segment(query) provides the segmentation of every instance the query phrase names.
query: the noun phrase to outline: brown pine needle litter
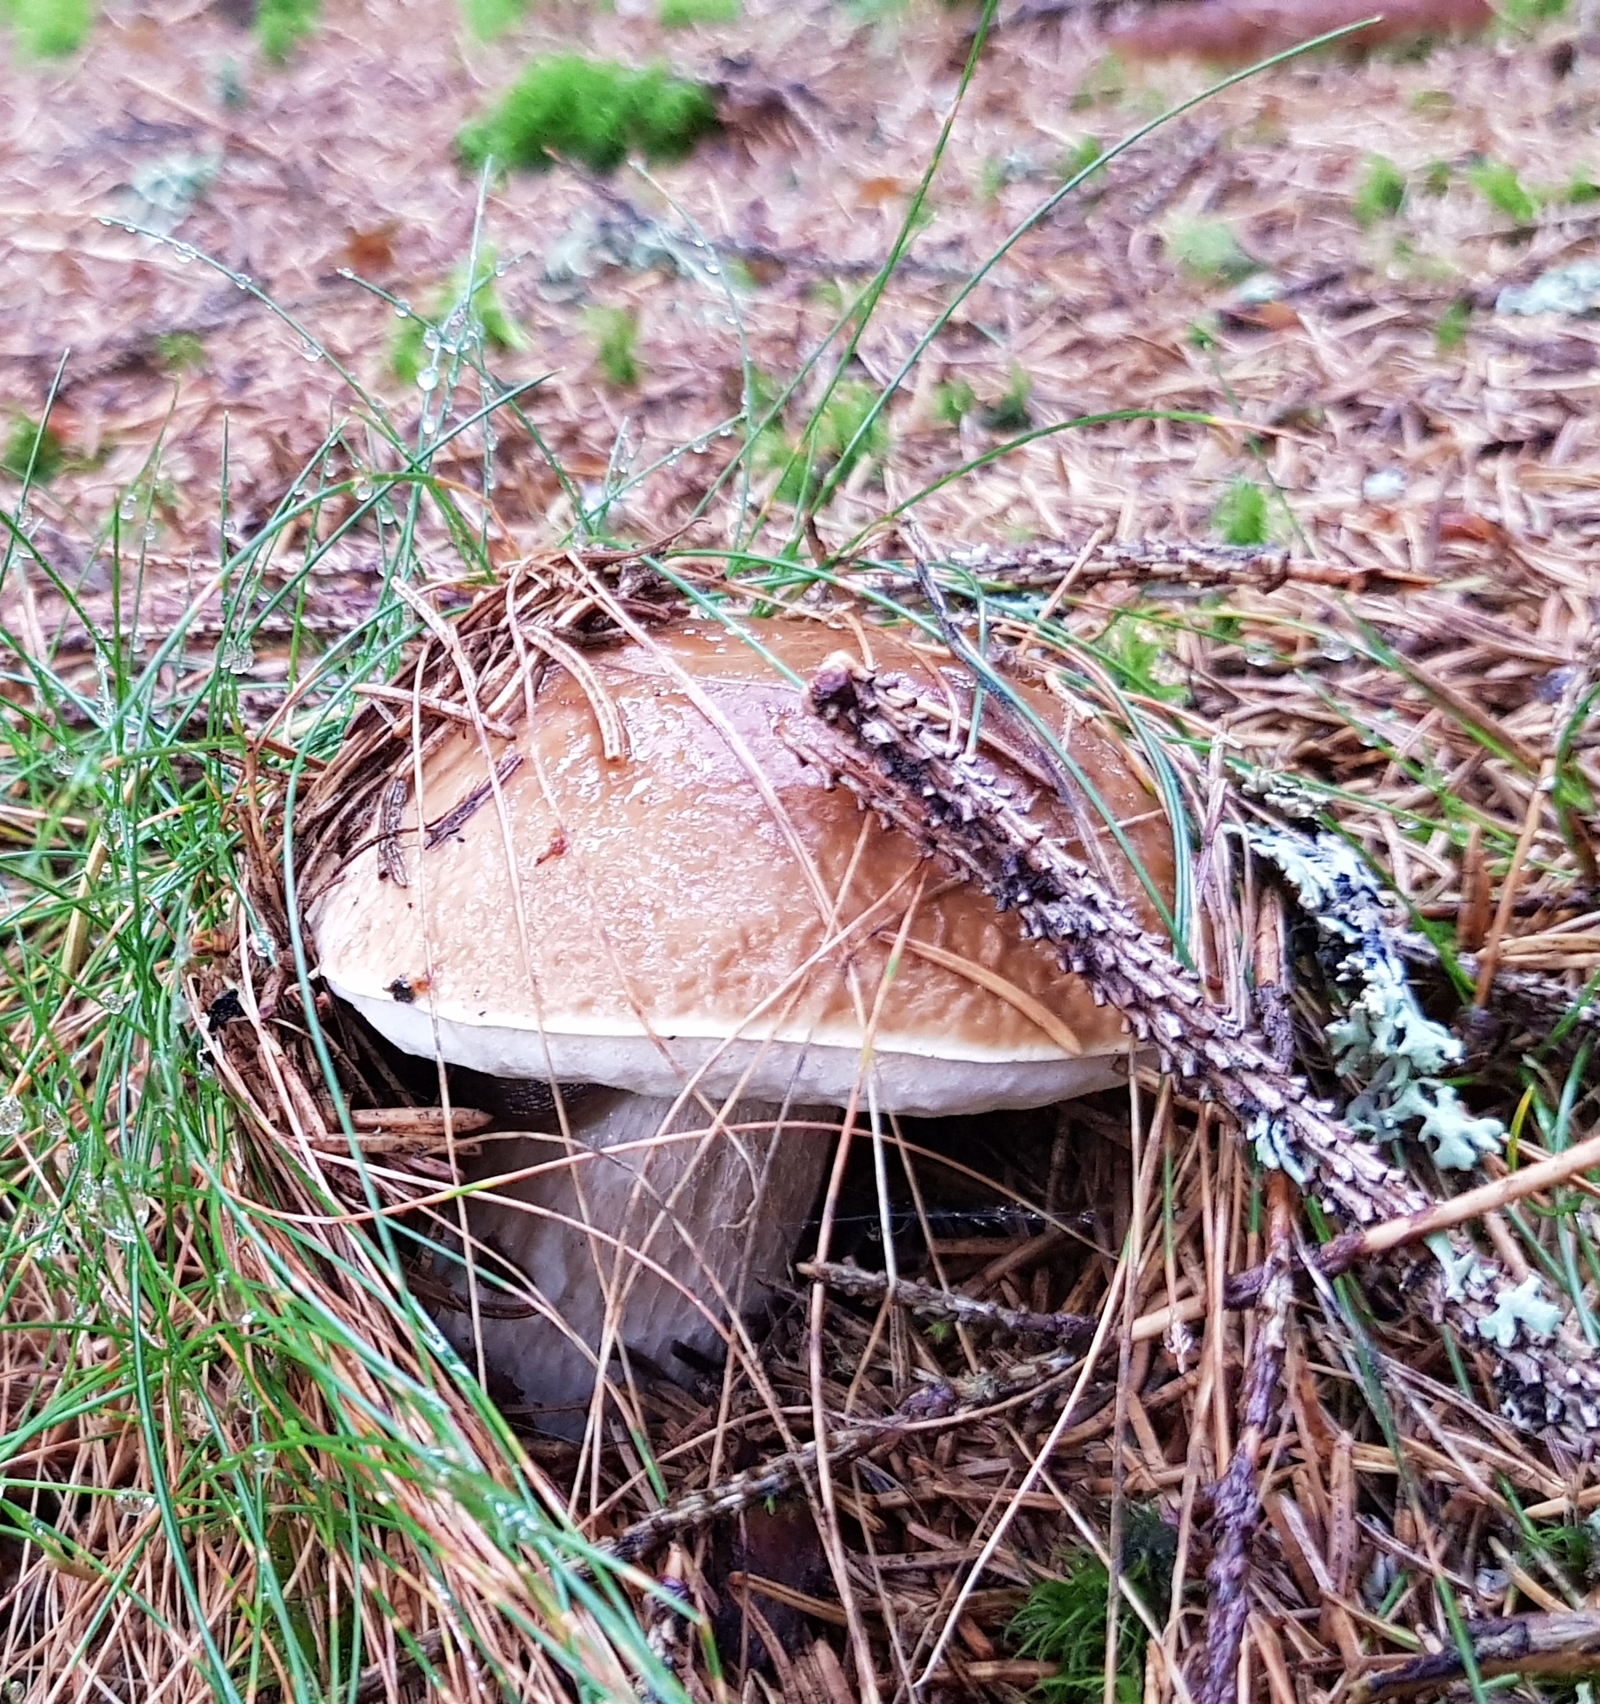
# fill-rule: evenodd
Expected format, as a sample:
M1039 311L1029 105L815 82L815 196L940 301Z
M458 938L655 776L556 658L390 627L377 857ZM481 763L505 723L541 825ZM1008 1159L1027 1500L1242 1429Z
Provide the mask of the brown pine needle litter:
M471 190L440 167L485 92L478 62L398 0L372 0L366 37L330 27L238 113L108 26L73 79L1 67L11 317L0 340L7 397L41 418L60 358L61 473L7 512L1 897L8 909L0 1323L0 1700L389 1701L632 1698L1328 1704L1393 1697L1561 1696L1600 1667L1594 984L1600 979L1592 322L1494 312L1499 296L1584 253L1593 217L1562 185L1589 108L1590 39L1445 48L1431 59L1305 62L1227 91L1119 157L1003 259L895 396L890 453L865 455L792 538L774 463L719 535L740 433L874 275L925 166L971 20L941 13L893 47L894 22L800 4L671 49L706 72L751 50L749 101L711 158L646 185L557 171L492 189L502 303L530 344L478 372L500 449L392 371L393 306L340 271L353 266L426 312L477 238ZM551 1434L447 1341L465 1317L449 1275L466 1171L492 1167L510 1115L400 1064L330 1000L302 921L321 880L371 835L395 881L416 764L451 735L513 739L551 681L577 681L618 764L632 759L595 659L685 615L820 623L850 664L797 683L788 740L927 856L927 880L991 893L1146 1037L1125 1089L964 1125L866 1115L802 1242L790 1284L721 1358L624 1369L582 1438ZM1110 140L1207 77L1113 66L1085 8L1017 7L984 65L1006 95L957 132L936 215L860 338L850 383L886 387L917 329L1061 180L1060 152ZM1072 777L1009 698L1022 685L1126 747L1180 854L1159 928L1139 886L1024 828L997 772L1072 797ZM180 228L219 273L94 219L130 215L114 151L219 153L220 175ZM635 388L603 385L579 328L591 292L637 325ZM914 639L950 687L931 701L863 661L880 627ZM1406 178L1404 218L1367 228L1351 214L1370 145ZM1515 230L1472 187L1480 154L1514 166L1541 205ZM236 50L222 16L156 0L155 28L221 61ZM1268 300L1201 265L1222 237L1270 277ZM533 1315L524 1293L483 1281L470 1302L484 1325ZM596 10L583 45L610 53L653 24ZM829 375L824 362L771 424L787 449ZM1263 545L1210 542L1230 504L1255 500ZM549 47L580 26L540 8L527 37ZM997 454L1004 411L1049 433ZM512 757L459 810L492 814ZM38 213L69 170L72 207Z
M1219 1702L1241 1685L1288 1704L1295 1672L1320 1691L1466 1673L1477 1619L1581 1600L1588 1578L1555 1532L1583 1534L1599 1371L1585 1340L1590 1310L1588 1144L1538 1157L1529 1112L1541 1083L1572 1085L1554 1150L1586 1122L1588 1045L1547 1015L1577 1008L1586 972L1590 760L1573 715L1588 689L1584 614L1527 629L1537 571L1443 574L1400 596L1358 568L1335 575L1284 555L1162 546L939 558L837 567L803 599L740 583L689 555L578 553L523 563L453 612L420 593L421 636L399 664L396 694L367 695L340 747L299 769L265 742L237 797L248 868L239 928L189 973L195 1012L220 1011L212 1050L247 1145L227 1186L327 1251L301 1274L318 1302L433 1389L465 1450L582 1538L568 1575L596 1579L625 1559L621 1587L688 1695L899 1696L971 1696L1061 1676L1019 1652L1010 1625L1035 1582L1087 1555L1129 1570L1152 1513L1170 1572L1121 1598L1147 1689ZM980 1152L894 1127L898 1277L883 1275L871 1194L829 1204L847 1256L802 1266L821 1307L779 1306L753 1360L738 1346L699 1390L644 1377L628 1389L628 1424L577 1445L485 1426L401 1317L372 1243L378 1224L448 1216L452 1161L485 1124L430 1115L316 996L334 1044L335 1096L309 1038L283 881L287 810L302 894L365 832L385 796L447 727L520 720L526 681L571 668L714 597L730 617L777 606L848 635L910 615L954 679L982 624L994 736L1013 746L1028 735L1003 705L1007 681L1033 679L1161 765L1196 828L1184 963L1067 852L1031 831L947 707L845 659L821 671L785 737L960 879L978 882L1124 1015L1172 1072L1044 1114L996 1115ZM1450 1212L1466 1178L1435 1166L1411 1125L1387 1139L1344 1122L1360 1083L1338 1072L1324 1028L1359 992L1315 928L1316 905L1283 878L1282 840L1330 832L1387 874L1408 855L1380 910L1429 1010L1465 1038L1473 1119L1499 1114L1521 1138L1508 1160L1486 1150L1469 1219ZM542 1639L591 1664L634 1664L480 1519L428 1497L409 1512L435 1540L434 1566L381 1612L399 1687L428 1669L446 1696L492 1696L491 1664L548 1688ZM1137 607L1169 631L1186 701L1132 689L1106 652L1134 575L1177 595ZM1472 899L1474 846L1496 901L1501 963L1482 1000L1451 936ZM393 1412L374 1427L373 1481L404 1497L406 1448L436 1447ZM1450 679L1491 679L1497 739L1441 699ZM1538 1619L1527 1663L1567 1672L1584 1643ZM1395 831L1442 797L1450 811L1427 842ZM1486 1621L1482 1660L1499 1668L1510 1634ZM375 1402L352 1349L348 1400ZM354 1108L355 1146L339 1139L339 1104ZM404 1150L363 1133L409 1129ZM1404 670L1386 647L1407 634Z

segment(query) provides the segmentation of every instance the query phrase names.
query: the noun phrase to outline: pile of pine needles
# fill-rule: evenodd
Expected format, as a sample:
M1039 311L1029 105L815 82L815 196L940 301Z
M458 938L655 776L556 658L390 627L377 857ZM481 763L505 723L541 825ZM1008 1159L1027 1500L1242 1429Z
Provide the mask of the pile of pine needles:
M1591 1511L1596 1259L1583 1130L1591 1086L1587 980L1600 965L1594 902L1591 609L1569 572L1478 540L1443 554L1437 575L1297 562L1281 551L1125 544L952 555L912 533L868 560L756 574L675 551L577 553L524 563L473 600L408 594L422 651L403 652L399 707L370 697L340 742L266 729L228 802L244 839L243 881L185 977L235 1129L215 1184L247 1232L229 1232L228 1262L256 1303L242 1325L218 1315L219 1359L198 1399L176 1394L170 1440L244 1472L260 1411L242 1393L270 1355L275 1428L291 1416L308 1465L342 1436L371 1500L345 1513L395 1584L344 1577L311 1539L311 1511L279 1497L262 1540L297 1557L266 1649L322 1664L355 1647L340 1618L364 1618L358 1694L490 1696L509 1679L536 1690L564 1663L596 1691L622 1682L697 1697L996 1696L1037 1685L1050 1697L1298 1698L1306 1690L1376 1696L1584 1667L1593 1648ZM490 710L517 655L510 630L604 645L622 605L636 618L788 607L805 618L900 623L1000 701L1018 674L1047 678L1073 714L1117 734L1169 811L1181 853L1171 941L1147 936L1057 848L1022 844L981 772L954 760L891 680L818 678L812 758L958 873L987 887L1118 1007L1163 1062L1119 1094L996 1119L986 1153L942 1142L937 1126L886 1129L891 1199L878 1202L870 1165L828 1204L833 1243L804 1265L751 1365L736 1353L703 1390L647 1384L629 1425L572 1445L519 1432L465 1379L408 1287L408 1222L451 1196L442 1120L340 1036L301 937L292 882L317 843L371 817L381 779L420 729ZM1351 948L1402 964L1428 1020L1454 1032L1460 1053L1438 1066L1468 1127L1504 1126L1462 1175L1403 1118L1372 1124L1372 1084L1327 1030L1365 1000ZM118 1628L45 1611L46 1589L91 1602L112 1577L71 1561L126 1551L171 1571L196 1555L247 1619L249 1548L153 1541L195 1510L133 1507L49 1491L51 1543L23 1550L14 1601L31 1605L34 1657L68 1625L117 1650ZM148 1450L129 1411L122 1433L40 1449L40 1485L118 1484L83 1453L97 1446L137 1474ZM340 1352L313 1370L250 1346L264 1308L337 1320ZM31 1340L7 1387L18 1405L69 1340L60 1326ZM1321 895L1285 847L1314 862L1335 841L1352 859ZM173 1258L196 1229L176 1219L154 1241Z

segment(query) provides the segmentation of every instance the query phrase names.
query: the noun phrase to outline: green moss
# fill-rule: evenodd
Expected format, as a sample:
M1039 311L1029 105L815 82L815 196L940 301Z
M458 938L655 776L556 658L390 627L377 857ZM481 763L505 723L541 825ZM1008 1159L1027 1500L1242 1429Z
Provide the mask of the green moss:
M1537 216L1537 203L1522 184L1515 169L1505 162L1486 160L1468 168L1468 179L1496 212L1519 224L1531 224Z
M1447 353L1459 347L1464 340L1470 326L1472 310L1471 303L1463 299L1458 299L1450 304L1435 324L1435 342L1440 353Z
M1033 424L1029 403L1031 392L1031 380L1021 367L1013 367L1007 389L996 403L983 410L982 423L991 430L1004 433L1025 431Z
M659 0L658 19L664 28L680 28L698 25L725 25L737 21L742 14L741 0Z
M1352 202L1352 213L1359 225L1368 228L1399 213L1404 203L1406 192L1406 177L1394 163L1383 156L1368 156L1362 178Z
M204 342L195 332L178 331L156 337L156 348L162 364L168 371L176 373L188 370L202 370L208 364Z
M526 9L525 0L461 0L463 17L472 33L480 40L492 40L521 21Z
M265 56L274 62L283 63L297 43L315 29L319 9L318 0L261 0L256 15L256 35Z
M935 419L951 427L959 427L961 420L975 408L976 398L973 387L960 378L940 382L933 391L932 409Z
M1058 174L1063 182L1069 181L1086 170L1102 157L1104 150L1098 138L1092 135L1085 135L1078 143L1064 151L1058 163Z
M47 425L38 423L20 413L13 416L0 457L0 469L18 479L29 479L34 486L46 483L60 471L65 459L64 449L57 434Z
M1253 546L1266 543L1268 537L1267 494L1260 486L1242 476L1235 480L1217 503L1212 516L1212 525L1225 542L1232 545Z
M1110 1581L1107 1568L1090 1552L1075 1549L1062 1557L1062 1575L1037 1582L1008 1629L1021 1657L1057 1665L1056 1672L1040 1681L1035 1695L1046 1704L1100 1704L1105 1689L1107 1610ZM1151 1507L1131 1505L1124 1539L1123 1577L1159 1615L1170 1594L1177 1535ZM1143 1692L1142 1656L1147 1637L1143 1625L1124 1603L1119 1616L1116 1655L1115 1693L1118 1704L1138 1704Z
M464 162L476 168L491 157L501 164L532 170L546 170L553 156L567 156L603 173L615 169L633 152L654 160L681 157L718 124L710 90L676 77L660 66L641 70L570 54L533 60L493 113L463 128L456 142Z
M1570 205L1581 205L1600 200L1600 184L1588 168L1580 167L1574 170L1565 189L1560 194L1559 199Z
M1229 226L1216 220L1179 221L1172 229L1167 238L1169 251L1180 267L1192 277L1207 282L1237 282L1257 270L1256 262L1248 255Z
M31 58L65 57L76 51L88 33L93 17L91 0L0 0L0 19L11 26L20 56Z
M637 318L631 310L614 307L594 307L583 314L583 326L595 344L597 362L608 384L617 389L632 388L639 380L639 366L636 356L638 329Z

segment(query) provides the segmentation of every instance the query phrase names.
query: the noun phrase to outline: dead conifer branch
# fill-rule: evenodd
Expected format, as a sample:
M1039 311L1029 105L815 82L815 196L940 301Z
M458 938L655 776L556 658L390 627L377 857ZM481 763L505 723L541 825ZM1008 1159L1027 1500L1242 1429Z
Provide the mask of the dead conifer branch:
M1485 1679L1510 1674L1553 1677L1592 1674L1600 1667L1600 1612L1586 1610L1569 1613L1496 1618L1466 1623L1478 1674ZM1461 1652L1453 1647L1421 1657L1358 1683L1350 1695L1359 1704L1377 1704L1381 1701L1443 1691L1466 1678Z
M1082 1359L1081 1349L1065 1349L1012 1364L1007 1368L927 1383L886 1416L829 1430L826 1461L831 1469L844 1466L894 1441L910 1427L955 1426L990 1408L1034 1392L1075 1367ZM818 1451L813 1441L707 1490L691 1493L640 1520L600 1547L607 1553L629 1562L637 1560L671 1537L784 1495L814 1472Z
M1242 1425L1232 1457L1214 1491L1215 1550L1207 1574L1207 1613L1202 1674L1195 1692L1196 1704L1228 1704L1238 1693L1238 1664L1249 1607L1249 1546L1260 1516L1259 1460L1282 1382L1292 1300L1293 1206L1289 1181L1281 1171L1270 1174L1268 1182L1268 1242L1258 1328L1254 1337L1241 1403Z
M1361 1224L1426 1208L1426 1198L1375 1151L1336 1121L1261 1043L1210 1007L1196 975L1180 966L1168 947L1143 927L1129 905L1043 832L989 772L955 754L909 684L874 676L841 652L820 670L810 689L810 705L836 733L831 740L819 729L791 730L790 741L797 753L852 789L864 804L987 892L1002 910L1016 910L1030 934L1055 946L1064 968L1086 980L1097 1002L1119 1009L1139 1043L1156 1049L1167 1069L1229 1109L1269 1163L1281 1163L1302 1186L1314 1187L1334 1211Z
M887 1296L895 1305L921 1317L957 1322L966 1326L1014 1334L1048 1337L1072 1346L1084 1346L1092 1337L1098 1321L1084 1315L1053 1314L1010 1308L912 1280L896 1279L843 1262L803 1262L796 1270L804 1277L821 1281L840 1294L877 1300Z
M910 683L874 674L841 652L817 671L808 701L823 725L790 730L789 742L796 753L854 791L861 803L1019 916L1031 935L1054 946L1064 969L1085 979L1097 1000L1121 1010L1138 1042L1155 1049L1169 1071L1230 1111L1263 1162L1319 1196L1328 1209L1362 1228L1389 1220L1416 1222L1437 1206L1433 1199L1334 1116L1273 1055L1265 1043L1212 1008L1197 978L1140 922L1128 904L1050 837L985 767L957 751ZM1432 1244L1442 1269L1426 1273L1423 1288L1433 1317L1450 1317L1469 1342L1493 1350L1496 1391L1508 1416L1531 1429L1549 1429L1581 1449L1600 1418L1600 1367L1587 1347L1557 1330L1560 1311L1538 1297L1536 1277L1514 1287L1500 1265L1464 1239L1443 1232Z

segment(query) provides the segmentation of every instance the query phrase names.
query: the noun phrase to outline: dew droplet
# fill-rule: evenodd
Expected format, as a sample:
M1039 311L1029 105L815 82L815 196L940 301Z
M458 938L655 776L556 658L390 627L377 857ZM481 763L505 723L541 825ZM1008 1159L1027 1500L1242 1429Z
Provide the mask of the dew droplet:
M392 307L396 317L403 319L411 316L412 311L409 304L403 301L396 301Z
M121 501L118 509L119 517L124 521L132 521L137 511L137 495L130 491Z
M225 671L236 676L248 673L254 665L255 658L252 646L246 640L231 640L217 650L217 664Z
M20 1135L25 1127L26 1120L23 1105L19 1097L14 1094L8 1094L0 1098L0 1136L9 1137Z
M426 393L431 393L437 386L439 379L439 375L436 367L431 365L419 373L416 382L419 389Z
M357 480L353 487L353 494L358 502L366 502L374 496L374 487L369 479L362 477Z
M319 362L322 358L322 350L308 338L302 341L300 352L303 358L309 362Z

